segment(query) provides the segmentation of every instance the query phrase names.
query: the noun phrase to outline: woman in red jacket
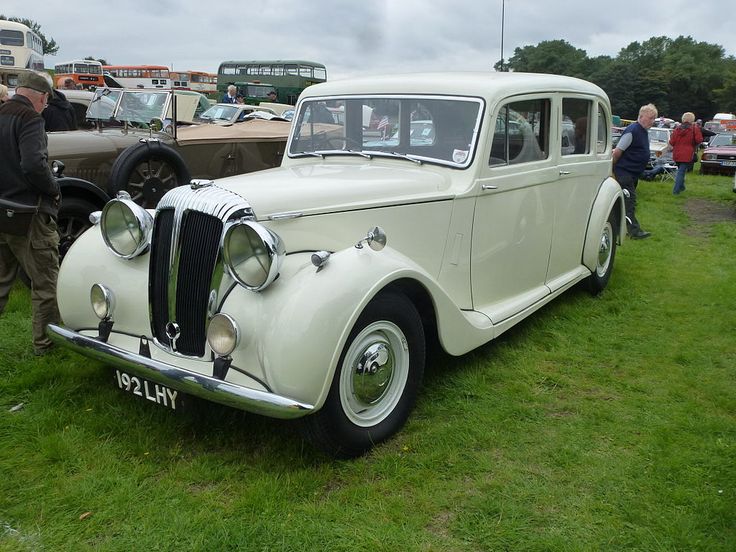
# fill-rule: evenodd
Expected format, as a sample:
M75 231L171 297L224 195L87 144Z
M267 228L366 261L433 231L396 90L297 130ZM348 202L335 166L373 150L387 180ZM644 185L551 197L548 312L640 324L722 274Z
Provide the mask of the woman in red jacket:
M692 164L693 157L697 147L703 140L702 134L698 126L694 124L695 118L693 112L687 112L682 115L682 124L673 131L669 142L673 149L673 160L677 163L678 167L675 178L675 182L672 193L676 195L685 190L685 175L688 169Z

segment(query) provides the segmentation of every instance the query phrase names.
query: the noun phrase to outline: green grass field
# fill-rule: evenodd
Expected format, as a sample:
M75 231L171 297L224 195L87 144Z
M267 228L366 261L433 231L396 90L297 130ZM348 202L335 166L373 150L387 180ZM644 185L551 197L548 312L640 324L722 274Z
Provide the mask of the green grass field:
M736 549L736 199L730 178L692 174L684 196L671 196L671 183L642 182L638 217L653 237L620 247L609 288L597 299L582 290L572 290L494 342L460 358L433 356L418 405L406 428L396 438L355 461L333 461L302 442L293 424L214 406L176 414L114 389L111 373L101 365L64 350L41 359L31 355L29 291L16 287L0 324L0 551L62 550L427 551L556 550L728 551Z

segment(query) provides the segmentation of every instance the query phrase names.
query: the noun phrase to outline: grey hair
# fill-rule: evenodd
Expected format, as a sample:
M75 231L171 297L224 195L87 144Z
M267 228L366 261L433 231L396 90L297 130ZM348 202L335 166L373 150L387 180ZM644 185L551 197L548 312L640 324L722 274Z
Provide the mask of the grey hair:
M639 116L641 116L647 114L653 114L655 118L658 116L658 111L655 105L651 103L644 105L640 108L639 112Z
M682 122L685 123L692 123L695 121L695 117L694 113L690 112L684 112L682 116Z

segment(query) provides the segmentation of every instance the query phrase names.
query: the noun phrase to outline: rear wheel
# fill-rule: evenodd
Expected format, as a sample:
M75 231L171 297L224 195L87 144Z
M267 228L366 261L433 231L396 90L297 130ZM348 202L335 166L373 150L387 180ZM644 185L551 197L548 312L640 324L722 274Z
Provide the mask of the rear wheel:
M320 411L303 419L304 436L320 449L333 456L347 458L358 456L398 432L406 421L414 405L423 376L425 361L425 338L421 320L415 306L403 295L391 292L378 296L369 304L352 329L335 372L327 400Z
M604 290L607 285L612 272L617 247L618 231L618 218L614 209L609 214L608 218L601 230L595 270L588 278L588 288L595 296Z

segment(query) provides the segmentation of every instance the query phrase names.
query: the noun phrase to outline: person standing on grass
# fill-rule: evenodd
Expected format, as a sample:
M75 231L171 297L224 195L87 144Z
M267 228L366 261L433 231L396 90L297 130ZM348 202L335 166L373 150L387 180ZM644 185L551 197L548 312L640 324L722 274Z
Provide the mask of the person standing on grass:
M643 173L650 158L648 129L652 127L658 114L656 107L652 104L647 104L640 108L637 121L626 127L613 152L613 169L615 178L623 190L627 222L628 236L633 239L641 239L649 237L652 233L642 230L635 215L636 201L636 190L639 176Z
M694 156L698 146L703 140L703 135L698 125L694 124L695 116L693 112L687 112L682 115L682 124L672 132L669 143L673 150L673 158L678 167L675 178L675 181L672 194L677 195L685 190L685 174L692 166Z
M59 184L52 174L47 161L47 139L41 114L53 92L50 82L42 74L30 71L20 75L15 95L0 106L0 194L5 206L0 212L3 221L0 230L0 315L6 306L19 266L23 268L32 281L31 297L33 317L32 326L34 353L42 356L54 346L45 332L47 324L60 322L60 317L56 299L56 289L59 266L57 217L60 200ZM21 209L36 211L31 217L27 227L17 221L23 218Z

